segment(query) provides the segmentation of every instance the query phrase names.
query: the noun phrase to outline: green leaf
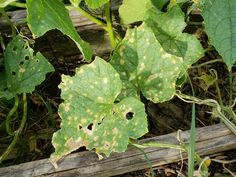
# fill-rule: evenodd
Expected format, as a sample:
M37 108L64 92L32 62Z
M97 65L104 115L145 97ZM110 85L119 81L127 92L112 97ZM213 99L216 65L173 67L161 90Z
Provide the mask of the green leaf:
M119 47L115 51L111 63L116 70L120 73L121 78L123 82L123 91L120 97L125 97L130 95L134 95L138 96L140 91L148 99L156 103L166 101L172 98L175 92L175 84L179 74L181 70L182 59L173 55L167 53L161 46L150 29L145 26L145 24L140 27L128 30L125 37ZM128 86L128 92L126 91Z
M148 8L149 4L150 4L150 0L142 0L138 2L136 1L138 0L123 0L123 2L119 9L119 13L123 24L129 24L138 21L142 21L145 13Z
M81 1L82 0L70 0L70 2L73 6L78 7Z
M222 57L228 68L230 71L236 59L236 32L235 34L236 26L236 0L206 0L205 3L203 11L203 16L205 23L205 29L209 37L211 42Z
M200 80L200 82L199 86L205 91L206 91L210 88L209 87L214 85L217 81L218 80L217 71L213 69L210 69L209 74L205 73L203 73L200 77L196 77L196 79Z
M170 1L168 0L151 0L153 5L160 10L162 9L164 5L165 5Z
M63 3L58 0L27 0L27 21L30 28L30 29L35 36L39 37L43 35L48 31L53 29L57 29L61 31L63 33L69 36L76 44L80 50L87 61L88 62L92 61L91 60L92 54L92 49L89 44L82 40L75 29L73 25L68 12Z
M108 155L112 152L122 152L126 150L128 143L130 137L135 139L143 135L147 132L147 123L144 105L137 99L130 97L124 99L118 103L114 103L118 94L120 93L122 85L119 75L111 65L100 58L96 58L94 62L88 65L85 65L77 69L75 76L73 77L62 75L62 83L58 86L61 90L61 96L64 101L59 107L59 114L62 119L61 129L53 135L52 143L55 148L55 152L50 157L52 163L56 166L56 163L59 159L80 147L85 146L90 150L95 149L98 155L103 154Z
M42 54L38 52L34 56L34 51L30 47L27 41L25 41L19 36L17 36L8 44L4 53L5 63L4 62L5 67L5 71L0 74L1 81L0 92L0 98L4 97L10 99L17 94L25 93L29 93L33 91L37 85L44 81L46 73L54 71L53 66L46 60Z
M154 7L150 8L146 13L146 17L144 21L145 21L147 25L151 28L155 35L157 39L165 50L169 53L183 58L184 62L183 63L181 72L180 77L184 76L183 75L190 66L204 56L204 51L200 43L194 35L188 34L183 32L186 26L184 15L181 9L178 5L176 5L169 8L167 12L162 12Z
M0 8L4 8L10 4L11 3L16 1L18 0L0 0Z
M100 7L109 2L109 0L85 0L87 5L91 8L95 9Z

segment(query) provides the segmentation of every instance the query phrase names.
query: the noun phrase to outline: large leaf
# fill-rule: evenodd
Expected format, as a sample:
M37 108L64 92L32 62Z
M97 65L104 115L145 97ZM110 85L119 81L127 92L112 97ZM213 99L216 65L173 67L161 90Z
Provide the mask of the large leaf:
M123 0L123 2L120 8L119 9L119 14L121 18L123 24L129 24L138 21L142 21L145 13L148 8L149 4L150 4L150 0L139 0L137 3L137 0Z
M56 163L60 158L82 146L86 146L90 150L95 148L96 152L99 156L102 153L108 156L112 152L122 152L126 150L128 143L130 137L135 139L143 135L147 132L147 123L145 111L143 103L136 99L131 97L126 98L118 103L114 103L118 94L120 93L122 85L119 75L110 64L99 58L96 58L94 62L88 65L85 65L78 69L77 69L75 77L66 76L62 75L62 82L59 86L62 92L61 96L64 101L59 107L59 114L62 119L61 129L53 135L52 142L55 148L55 152L51 156L51 161L56 167Z
M125 97L129 95L140 95L137 92L141 91L144 96L148 99L156 103L166 101L172 98L175 92L175 84L179 74L181 70L182 59L173 55L167 53L162 47L156 39L152 31L144 25L140 26L140 27L128 30L126 35L119 47L115 51L111 63L116 70L120 73L123 83L123 91L121 97Z
M4 8L10 4L11 3L16 1L18 0L0 0L0 8Z
M91 60L92 54L92 49L89 44L82 40L75 29L73 25L68 12L64 5L61 1L57 0L27 0L27 21L30 28L33 34L38 37L43 35L48 31L53 29L57 29L59 30L63 33L69 36L76 44L88 62Z
M203 15L205 23L205 29L210 39L210 40L215 47L216 49L223 58L223 59L230 71L236 59L236 31L235 33L236 27L236 0L206 0L205 3L203 11Z
M91 8L95 9L100 7L104 5L104 4L109 2L109 0L85 0L87 5Z
M167 12L162 12L157 9L158 8L152 7L146 13L145 23L151 28L155 35L158 40L166 52L183 58L184 61L182 66L182 70L180 76L194 63L198 60L203 56L204 56L204 52L202 47L200 43L195 36L183 32L186 26L184 15L181 9L178 5L174 5L169 8Z
M36 53L34 56L34 51L30 47L27 41L24 41L20 36L16 36L7 46L4 55L5 62L4 63L5 67L5 71L0 74L1 83L0 90L0 98L4 97L10 99L17 94L25 93L29 93L33 91L37 85L44 81L46 73L54 71L53 67L44 57L41 53Z

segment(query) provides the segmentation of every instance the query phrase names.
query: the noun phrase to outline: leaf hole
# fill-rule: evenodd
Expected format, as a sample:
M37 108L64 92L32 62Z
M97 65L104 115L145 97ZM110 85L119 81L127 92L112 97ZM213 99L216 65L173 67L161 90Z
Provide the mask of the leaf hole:
M39 62L39 60L36 60L36 62Z
M79 129L82 129L82 127L83 126L79 125Z
M101 122L98 123L99 126L102 122L103 122L104 118L102 118Z
M24 63L24 61L22 61L21 60L20 65L23 65Z
M12 50L15 52L17 48L15 45Z
M28 49L28 45L27 45L23 48Z
M89 124L87 128L87 129L92 130L93 124Z
M12 74L14 77L16 74L16 72L13 71Z
M126 119L129 120L133 119L134 115L134 113L133 112L130 112L126 113Z
M29 56L25 56L25 60L29 60Z

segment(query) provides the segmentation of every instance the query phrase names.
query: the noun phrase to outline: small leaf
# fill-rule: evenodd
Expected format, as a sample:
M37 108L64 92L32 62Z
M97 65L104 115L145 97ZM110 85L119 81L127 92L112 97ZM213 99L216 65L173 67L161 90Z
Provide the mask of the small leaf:
M200 79L199 80L204 82L200 82L200 87L205 91L207 91L208 90L210 86L214 85L215 83L218 79L217 73L216 70L212 69L210 70L210 74L207 74L205 73L199 77L196 77L196 79Z
M209 37L211 42L222 57L228 68L230 71L236 59L236 35L235 31L236 27L236 0L206 0L204 5L203 12L203 16L205 24L205 29Z
M82 40L75 29L71 20L67 9L66 9L64 4L58 0L27 0L27 21L31 31L36 37L39 37L43 35L48 31L53 29L57 29L61 31L63 33L69 36L76 44L80 50L87 61L88 62L90 62L92 57L92 49L90 45L86 42Z
M109 0L85 0L87 5L91 8L95 9L100 7L109 2Z
M150 0L142 0L137 2L137 0L123 0L123 2L120 8L119 7L119 12L121 19L124 24L129 24L138 21L142 21L145 13L148 8L149 3L150 5Z
M133 96L138 96L140 91L148 99L156 103L166 101L172 98L175 92L175 84L179 74L181 70L182 59L173 55L167 53L161 46L150 29L145 26L145 24L140 27L128 30L125 37L119 47L115 51L111 63L116 70L120 73L121 78L123 82L123 88L122 93L120 97ZM127 92L127 88L129 92Z
M17 36L8 44L4 53L5 62L4 63L5 67L5 71L0 74L1 82L0 93L0 97L4 97L10 99L17 94L25 93L29 93L33 91L37 85L44 81L46 73L54 71L53 66L46 60L42 54L38 52L34 56L34 51L30 47L27 41L25 41L19 36Z
M184 15L181 9L178 5L174 5L176 6L169 7L167 12L162 12L154 7L150 8L146 13L145 23L151 28L155 35L157 39L160 43L164 49L164 50L173 55L180 57L184 60L181 73L180 72L180 77L182 77L189 67L203 56L204 56L204 52L202 47L200 43L195 36L183 32L186 26Z
M103 154L108 155L112 152L124 152L127 148L129 138L133 138L135 139L143 135L147 132L147 122L145 110L143 103L136 99L131 97L127 97L118 103L114 103L118 94L120 93L122 85L119 75L111 65L100 58L96 58L94 62L88 65L78 68L74 77L66 76L62 76L62 82L59 86L61 89L61 96L64 101L59 107L59 114L62 119L61 129L53 135L52 143L55 148L55 152L50 157L52 163L56 166L56 163L59 159L80 147L85 146L90 150L95 149L98 155Z
M0 0L0 8L4 8L10 4L11 3L16 1L18 0Z

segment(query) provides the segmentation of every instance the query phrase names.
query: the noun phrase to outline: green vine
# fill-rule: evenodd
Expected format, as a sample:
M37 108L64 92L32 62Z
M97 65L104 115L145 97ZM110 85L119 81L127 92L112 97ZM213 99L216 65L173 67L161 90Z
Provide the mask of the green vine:
M2 163L8 156L11 152L15 146L19 138L19 136L22 132L24 128L27 118L27 98L25 92L23 95L23 113L22 120L19 127L13 134L14 136L11 143L5 151L0 157L0 163Z
M5 124L7 133L12 136L14 135L14 133L11 129L11 127L10 129L12 117L17 110L19 105L19 97L17 96L16 95L14 99L15 99L14 107L10 110L10 111L7 116Z

